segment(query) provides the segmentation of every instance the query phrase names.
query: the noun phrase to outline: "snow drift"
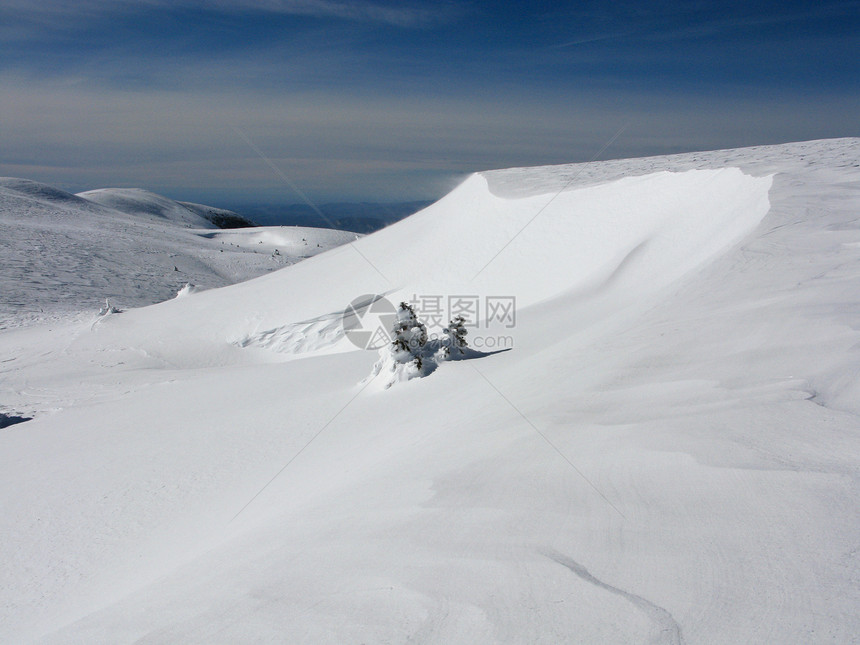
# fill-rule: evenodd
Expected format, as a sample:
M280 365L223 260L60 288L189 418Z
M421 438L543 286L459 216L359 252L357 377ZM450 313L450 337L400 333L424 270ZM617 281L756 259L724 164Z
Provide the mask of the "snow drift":
M164 330L155 340L158 347L140 346L148 352L160 352L169 344L172 363L187 357L189 367L201 355L207 363L226 351L225 341L244 347L266 345L284 355L306 352L311 346L295 331L334 320L335 326L313 350L354 351L337 326L339 316L355 297L364 293L384 294L393 302L410 299L414 294L477 294L515 297L519 310L559 295L594 303L594 312L613 297L618 308L639 302L711 260L755 227L768 210L769 177L752 177L735 168L716 170L693 170L681 173L663 172L587 188L507 199L493 194L484 175L474 175L441 201L395 225L295 267L290 271L269 275L236 288L200 294L193 309L181 303L164 303L161 307L137 311L111 324L118 345L127 345L124 328L148 327Z

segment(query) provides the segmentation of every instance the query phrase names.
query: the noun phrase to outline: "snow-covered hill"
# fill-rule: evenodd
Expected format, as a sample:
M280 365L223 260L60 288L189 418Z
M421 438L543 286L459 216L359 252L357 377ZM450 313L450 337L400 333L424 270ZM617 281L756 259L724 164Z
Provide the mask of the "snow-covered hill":
M858 471L860 463L860 139L841 139L756 148L476 174L440 202L389 228L258 279L80 323L0 332L0 413L36 418L0 429L0 559L0 640L15 642L396 642L767 643L852 642L860 628ZM510 350L444 364L430 375L382 390L366 380L377 354L357 348L341 319L352 302L366 325L374 293L413 302L428 322L457 305L478 306L472 346ZM229 242L232 231L209 231L216 241Z
M200 228L216 228L214 224L194 211L173 200L146 190L134 188L106 188L77 193L79 197L115 210L137 216L157 218L189 227Z
M218 228L227 229L252 227L256 225L250 220L232 211L190 202L178 202L179 204L215 225Z
M183 204L140 189L103 189L74 195L34 181L0 177L0 245L3 261L0 277L0 329L42 321L92 316L108 299L121 308L143 306L172 298L183 285L190 282L201 288L218 287L255 277L355 239L355 233L294 227L260 227L220 231L211 220L234 223L232 212L194 204Z

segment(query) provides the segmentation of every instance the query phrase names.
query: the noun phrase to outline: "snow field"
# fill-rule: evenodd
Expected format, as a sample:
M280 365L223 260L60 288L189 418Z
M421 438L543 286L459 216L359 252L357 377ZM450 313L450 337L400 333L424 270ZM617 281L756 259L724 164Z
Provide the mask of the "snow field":
M9 330L0 334L1 408L37 418L0 430L2 568L0 638L14 642L440 642L850 643L857 635L860 426L858 400L860 233L857 225L860 140L845 139L647 159L492 172L474 176L440 202L388 229L254 280L79 324ZM392 301L435 292L517 296L514 349L483 358L445 363L430 375L378 391L361 386L377 355L357 349L338 333L337 316L357 295L383 292Z
M233 216L230 212L192 204L187 206L141 189L104 189L73 195L34 181L6 178L0 180L0 242L4 259L0 276L0 329L47 321L86 320L103 305L106 297L122 309L144 306L172 298L185 284L191 283L203 289L222 286L261 275L355 239L355 233L298 227L267 227L218 230L197 211Z

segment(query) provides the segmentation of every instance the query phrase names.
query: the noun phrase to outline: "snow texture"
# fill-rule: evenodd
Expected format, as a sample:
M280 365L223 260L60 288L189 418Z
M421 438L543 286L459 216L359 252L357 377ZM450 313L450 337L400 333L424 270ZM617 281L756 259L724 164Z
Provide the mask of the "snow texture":
M92 281L93 311L120 286L144 285L180 267L163 303L141 308L120 300L122 314L8 329L0 334L0 413L30 420L0 429L0 642L16 643L390 642L395 643L851 643L860 631L860 368L860 139L838 139L756 148L475 174L438 203L382 231L247 282L173 298L190 277L186 263L228 243L288 246L267 230L238 234L135 218L48 188L2 185L3 239L17 263L3 262L3 302L7 317L73 291L77 303ZM384 294L394 304L420 294L517 297L513 349L472 360L445 362L430 376L386 390L360 385L377 355L351 345L338 324L345 308L362 294ZM135 250L147 249L185 254L158 264Z

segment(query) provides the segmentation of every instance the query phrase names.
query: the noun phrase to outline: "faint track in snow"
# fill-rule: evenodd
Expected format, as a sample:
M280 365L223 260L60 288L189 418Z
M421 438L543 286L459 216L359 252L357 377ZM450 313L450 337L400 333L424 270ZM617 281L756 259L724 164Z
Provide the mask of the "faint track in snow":
M595 586L606 590L624 598L641 610L656 624L660 631L661 637L659 641L651 641L667 643L671 645L685 645L681 627L670 613L665 609L640 596L626 591L606 583L592 575L585 567L571 558L554 550L550 549L541 552L547 557L568 569L583 580Z

